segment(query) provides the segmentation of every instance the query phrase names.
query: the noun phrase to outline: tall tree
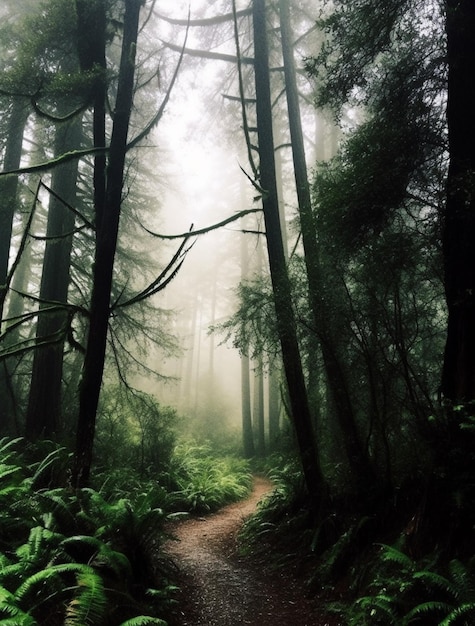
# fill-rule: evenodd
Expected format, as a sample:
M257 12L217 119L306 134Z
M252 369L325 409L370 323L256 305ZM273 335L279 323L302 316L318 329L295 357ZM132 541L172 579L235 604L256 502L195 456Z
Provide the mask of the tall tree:
M277 326L293 421L299 448L302 465L307 487L312 497L314 506L317 506L324 490L324 482L313 429L297 335L295 318L292 302L292 293L286 263L281 231L278 202L273 133L271 92L270 87L267 33L266 6L265 0L253 0L253 26L254 60L259 164L259 183L262 190L262 201L266 231L266 237L270 271L274 297Z
M108 329L114 260L117 243L121 206L128 130L133 100L134 86L135 63L141 0L123 0L125 5L123 38L114 117L108 157L105 194L102 199L103 180L102 173L99 180L95 179L96 240L88 334L80 392L79 414L76 437L75 466L73 476L73 484L77 486L87 485L89 480L93 449L96 415L103 374ZM96 51L102 59L103 52L102 47ZM102 170L102 162L95 166Z
M36 334L38 346L34 354L28 406L26 416L25 432L28 439L40 437L53 438L58 435L61 424L61 391L63 364L63 348L69 325L67 310L60 305L66 305L70 278L70 260L75 220L75 216L71 208L75 206L78 168L78 160L73 160L59 166L53 170L52 176L45 249L40 290L40 301ZM55 152L56 158L69 151L80 149L82 134L80 118L58 124L55 136Z
M443 248L445 272L445 289L448 311L448 327L442 378L442 394L451 404L465 404L475 402L475 187L475 119L473 115L475 104L475 77L471 69L475 62L475 4L469 0L446 0L445 5L447 45L448 79L447 121L450 161L447 180L447 197L443 220Z
M353 475L358 477L362 488L366 491L366 486L375 476L358 432L354 412L340 355L338 351L337 338L331 331L331 322L327 300L333 290L327 288L323 297L324 286L320 251L318 245L307 171L293 48L293 39L290 15L290 0L279 0L281 34L291 146L306 270L308 281L310 304L316 333L319 338L327 377L336 411L344 436L343 440Z

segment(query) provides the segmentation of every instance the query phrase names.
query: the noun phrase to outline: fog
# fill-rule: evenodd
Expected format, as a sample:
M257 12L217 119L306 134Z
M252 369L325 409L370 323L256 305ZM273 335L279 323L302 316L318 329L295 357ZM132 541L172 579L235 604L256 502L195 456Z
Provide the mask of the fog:
M241 277L240 262L240 226L238 220L227 226L197 237L177 276L156 299L157 307L173 310L173 332L179 343L181 354L170 358L154 349L150 366L167 380L146 380L146 390L153 393L160 402L173 406L189 420L191 427L205 417L213 429L226 424L236 428L241 420L240 377L240 356L229 340L225 343L223 334L210 332L210 327L227 319L236 309L235 289ZM252 191L242 171L242 138L234 139L240 132L240 120L229 117L222 93L230 69L229 64L208 60L186 58L165 114L155 131L152 143L158 147L156 169L164 181L164 194L161 198L156 228L161 234L171 235L208 227L225 219L244 208L252 208ZM164 263L173 254L180 242L158 240L159 257ZM170 3L165 12L169 17L186 18L185 3ZM202 49L203 44L192 30L186 45ZM228 53L233 53L234 42L225 41L224 45ZM210 3L194 3L193 10L205 5ZM160 9L165 14L163 2Z

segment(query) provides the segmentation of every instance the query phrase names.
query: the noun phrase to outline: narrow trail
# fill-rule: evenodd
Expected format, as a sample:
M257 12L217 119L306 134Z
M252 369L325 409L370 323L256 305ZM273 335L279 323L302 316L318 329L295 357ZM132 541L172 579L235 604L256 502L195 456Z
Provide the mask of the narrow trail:
M261 566L252 563L252 559L240 559L237 553L236 536L244 521L255 509L258 501L273 488L270 482L256 477L252 494L245 500L228 506L213 515L179 522L170 529L176 540L167 541L165 551L177 564L181 573L181 594L179 598L179 612L173 626L338 626L339 622L333 617L323 615L305 595L300 583L288 576L284 572L273 574L264 573Z

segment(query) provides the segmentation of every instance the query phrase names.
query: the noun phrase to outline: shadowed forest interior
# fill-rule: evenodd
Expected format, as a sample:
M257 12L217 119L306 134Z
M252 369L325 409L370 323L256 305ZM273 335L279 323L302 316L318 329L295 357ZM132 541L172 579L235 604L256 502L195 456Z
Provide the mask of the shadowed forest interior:
M274 487L244 524L235 548L265 572L280 570L331 625L472 625L475 617L475 2L460 0L3 0L0 12L0 625L180 626L181 578L163 547L171 528L185 518L208 515L251 494L254 476L266 476Z

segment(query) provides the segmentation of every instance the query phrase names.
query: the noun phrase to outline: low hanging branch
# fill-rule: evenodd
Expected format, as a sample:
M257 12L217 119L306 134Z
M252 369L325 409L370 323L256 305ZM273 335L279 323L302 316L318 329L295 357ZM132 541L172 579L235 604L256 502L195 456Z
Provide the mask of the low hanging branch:
M195 49L185 48L184 53L190 56L214 60L218 60L227 62L238 63L238 56L228 54ZM161 42L169 49L180 52L181 50L180 46L164 41ZM243 57L239 60L242 64L253 65L255 60L251 57Z
M164 289L176 276L184 262L186 255L193 246L194 242L186 248L185 247L188 237L183 240L183 241L174 255L168 264L155 280L151 283L143 290L128 300L123 302L117 302L112 305L111 311L133 305L146 299ZM189 233L190 236L196 234L192 232L193 225L191 226Z
M162 14L157 13L156 16L170 24L181 26L188 25L193 26L204 27L211 26L227 22L233 19L234 15L230 13L209 18L194 19L187 22L186 20L167 17ZM251 9L244 9L237 12L237 17L243 17L251 14Z
M171 235L167 235L156 233L142 226L146 232L153 236L164 240L185 239L205 234L224 226L235 221L248 214L261 212L263 209L248 209L239 212L218 223L212 225L198 230L189 231L185 233Z
M63 154L56 158L51 159L45 162L12 170L0 172L0 177L4 176L13 175L36 173L49 170L62 164L77 159L81 159L90 155L108 152L109 148L107 147L94 147L80 150L74 150Z

